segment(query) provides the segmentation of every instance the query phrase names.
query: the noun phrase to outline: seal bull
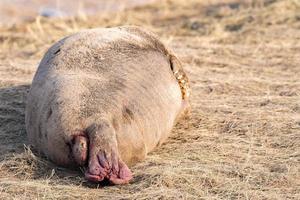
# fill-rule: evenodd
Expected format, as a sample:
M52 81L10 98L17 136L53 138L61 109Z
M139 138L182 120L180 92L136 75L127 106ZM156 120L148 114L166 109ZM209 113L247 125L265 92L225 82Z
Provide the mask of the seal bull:
M66 167L84 167L86 179L97 182L107 179L114 184L127 184L132 177L132 173L128 167L145 158L146 154L165 141L176 121L188 107L189 85L187 77L178 59L152 34L140 28L128 26L127 27L103 28L85 30L62 39L51 47L44 56L35 75L29 92L26 110L26 125L29 141L38 151L57 164Z

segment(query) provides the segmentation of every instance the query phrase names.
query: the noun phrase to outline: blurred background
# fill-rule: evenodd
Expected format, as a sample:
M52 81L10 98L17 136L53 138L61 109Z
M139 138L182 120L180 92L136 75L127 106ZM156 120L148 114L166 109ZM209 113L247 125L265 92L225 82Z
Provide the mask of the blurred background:
M36 16L53 17L60 17L90 15L98 13L108 12L115 11L119 11L136 6L148 4L156 0L0 0L0 24L11 24L23 22L27 20L33 20Z

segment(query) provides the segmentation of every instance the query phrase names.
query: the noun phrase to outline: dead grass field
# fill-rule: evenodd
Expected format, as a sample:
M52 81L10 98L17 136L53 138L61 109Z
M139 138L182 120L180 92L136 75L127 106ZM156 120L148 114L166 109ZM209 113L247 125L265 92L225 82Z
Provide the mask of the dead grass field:
M198 199L300 199L300 2L296 0L274 0L222 1L214 0L204 3L194 0L171 0L108 15L103 15L65 19L50 19L38 18L34 21L11 27L0 27L0 193L1 199ZM84 28L114 26L132 24L144 26L154 31L176 52L183 62L191 80L192 92L191 102L193 109L190 117L181 121L175 128L169 140L162 146L148 156L147 160L132 168L134 179L130 184L121 186L104 186L87 183L80 172L60 168L41 158L35 156L27 146L24 118L26 95L39 60L49 46L60 38Z

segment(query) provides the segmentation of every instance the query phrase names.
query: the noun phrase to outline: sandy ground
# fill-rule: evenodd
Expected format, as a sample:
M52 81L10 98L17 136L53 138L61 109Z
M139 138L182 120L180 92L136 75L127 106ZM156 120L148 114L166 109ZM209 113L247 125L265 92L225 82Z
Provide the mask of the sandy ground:
M0 153L0 199L100 199L177 199L300 199L300 7L300 2L296 0L243 1L239 2L214 0L207 3L196 1L170 0L114 14L61 20L38 18L34 22L21 24L17 26L0 28ZM175 127L171 136L165 144L150 154L145 161L132 168L134 179L130 184L121 186L106 186L86 183L80 171L72 171L55 166L46 160L35 155L27 144L24 123L24 111L27 92L38 63L44 53L51 44L60 38L84 28L122 25L124 24L142 25L154 31L176 52L183 62L191 81L192 91L191 103L193 108L190 117L182 120Z

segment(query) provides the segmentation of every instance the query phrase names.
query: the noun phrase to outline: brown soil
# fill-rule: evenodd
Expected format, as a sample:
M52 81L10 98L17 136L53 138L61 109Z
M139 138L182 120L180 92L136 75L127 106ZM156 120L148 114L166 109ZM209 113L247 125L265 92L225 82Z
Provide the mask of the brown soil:
M272 0L222 1L214 0L209 3L201 3L195 0L165 0L158 3L113 14L65 19L51 19L37 18L34 22L21 24L17 26L0 28L0 154L0 199L96 199L100 198L107 199L294 199L300 199L300 36L300 3L296 0ZM27 92L38 63L42 56L50 45L62 37L84 28L118 26L116 25L132 24L144 26L157 33L180 57L191 80L192 92L192 112L190 117L181 121L175 128L169 140L162 146L149 155L145 161L132 168L134 179L130 184L121 186L106 186L86 183L80 171L72 171L55 166L46 160L35 155L27 145L24 123L24 111Z

